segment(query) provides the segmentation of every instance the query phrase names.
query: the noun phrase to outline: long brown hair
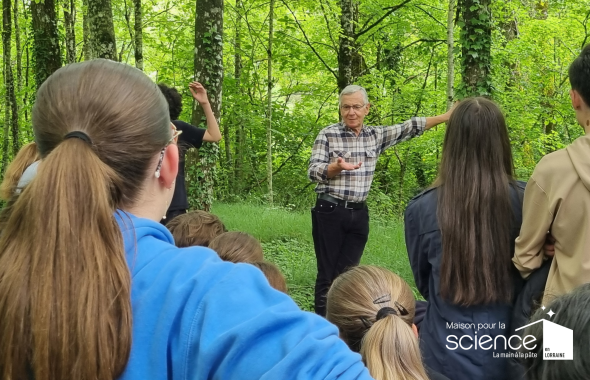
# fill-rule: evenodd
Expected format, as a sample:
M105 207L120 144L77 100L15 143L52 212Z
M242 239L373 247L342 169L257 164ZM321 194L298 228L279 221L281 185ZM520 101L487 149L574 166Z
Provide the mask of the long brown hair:
M39 156L36 144L33 142L23 146L7 168L2 182L0 185L0 199L7 201L13 196L20 179L27 168L36 161L39 160Z
M0 227L0 372L5 379L74 379L111 380L118 377L125 368L131 348L132 314L130 295L130 278L121 233L114 216L115 209L132 205L151 171L155 169L158 153L171 137L166 103L157 86L142 72L130 66L105 60L94 60L63 67L48 78L38 91L32 115L35 137L42 160L36 176L3 214ZM90 137L91 143L75 138L63 139L71 131L82 131Z
M415 300L409 285L397 275L386 269L374 266L358 266L340 275L333 283L328 293L327 304L327 319L338 327L342 338L352 350L360 353L372 376L377 380L427 380L428 378L422 363L417 339L412 328L415 311ZM386 306L397 311L377 320L378 312Z
M513 216L510 197L510 184L513 180L513 165L510 142L503 114L495 103L487 99L479 97L464 100L456 107L449 120L445 136L439 175L434 185L438 187L438 197L437 216L442 238L442 253L440 279L441 296L454 304L469 305L509 302L512 296L511 263L511 229L513 225Z

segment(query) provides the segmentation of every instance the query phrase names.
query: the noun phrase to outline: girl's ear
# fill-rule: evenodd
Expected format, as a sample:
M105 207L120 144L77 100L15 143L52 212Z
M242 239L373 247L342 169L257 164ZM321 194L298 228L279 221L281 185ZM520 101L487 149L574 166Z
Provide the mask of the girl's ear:
M166 188L171 188L176 178L178 171L179 159L179 155L178 146L175 144L171 144L166 147L164 156L160 172L160 178Z

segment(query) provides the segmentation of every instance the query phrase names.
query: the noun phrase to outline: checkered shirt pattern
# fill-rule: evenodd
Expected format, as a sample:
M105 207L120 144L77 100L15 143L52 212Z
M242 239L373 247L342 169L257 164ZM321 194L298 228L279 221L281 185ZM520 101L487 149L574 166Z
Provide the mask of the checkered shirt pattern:
M316 193L326 193L336 198L352 202L361 202L365 201L369 192L373 178L377 159L384 150L396 144L422 134L426 125L426 117L415 117L400 124L381 127L363 126L358 136L349 128L342 123L338 123L325 128L320 132L314 143L310 163L308 169L308 176L311 181L319 183L315 188ZM362 166L357 170L344 171L332 178L327 178L328 165L337 161L338 157L342 157L346 162L354 164L362 162Z

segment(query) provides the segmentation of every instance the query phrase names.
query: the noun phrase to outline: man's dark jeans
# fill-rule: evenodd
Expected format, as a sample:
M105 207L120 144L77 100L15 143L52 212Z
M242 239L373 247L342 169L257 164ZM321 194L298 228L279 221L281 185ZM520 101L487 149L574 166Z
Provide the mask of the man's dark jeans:
M337 205L326 200L318 199L315 206L312 210L312 231L318 271L315 288L315 312L320 315L325 316L326 312L326 295L334 279L348 268L359 264L369 233L369 218L367 206L361 209L354 209L346 208L342 205Z

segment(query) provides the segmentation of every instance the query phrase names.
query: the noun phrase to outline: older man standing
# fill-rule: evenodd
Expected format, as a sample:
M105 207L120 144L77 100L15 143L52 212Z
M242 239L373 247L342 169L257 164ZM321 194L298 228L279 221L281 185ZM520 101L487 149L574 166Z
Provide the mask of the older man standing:
M350 85L343 90L339 99L341 122L325 128L321 131L315 141L308 170L310 180L318 183L316 187L317 201L312 211L312 231L318 271L315 288L315 313L324 316L326 312L326 294L333 280L348 267L359 264L369 233L369 217L366 199L370 189L378 157L386 149L398 143L422 134L423 131L448 120L451 111L435 117L415 117L400 124L382 127L367 126L362 123L370 108L366 91L362 86Z

